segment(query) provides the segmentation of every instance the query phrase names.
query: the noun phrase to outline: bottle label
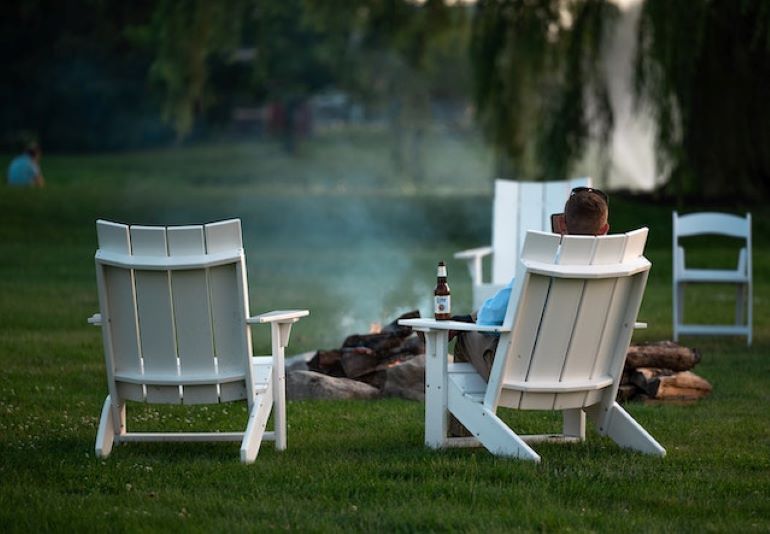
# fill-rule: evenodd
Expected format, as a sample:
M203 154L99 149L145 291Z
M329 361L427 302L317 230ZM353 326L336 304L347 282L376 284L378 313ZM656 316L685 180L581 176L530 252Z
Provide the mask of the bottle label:
M434 296L434 314L446 314L451 313L451 295L442 295L440 296Z
M447 269L445 265L439 265L437 271L437 276L440 277L447 277Z

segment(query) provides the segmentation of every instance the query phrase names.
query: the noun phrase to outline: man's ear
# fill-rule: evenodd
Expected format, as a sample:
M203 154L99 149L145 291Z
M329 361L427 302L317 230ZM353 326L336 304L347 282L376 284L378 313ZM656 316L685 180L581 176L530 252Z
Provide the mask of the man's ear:
M604 225L602 226L598 235L605 235L609 232L609 228L610 228L608 223L604 223Z

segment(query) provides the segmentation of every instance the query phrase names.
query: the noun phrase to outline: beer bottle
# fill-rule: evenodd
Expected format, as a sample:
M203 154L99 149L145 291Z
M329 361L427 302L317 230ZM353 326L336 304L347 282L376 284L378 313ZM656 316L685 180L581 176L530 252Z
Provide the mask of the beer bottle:
M438 263L437 278L437 284L434 293L434 316L436 320L449 320L451 317L451 302L450 289L447 283L447 271L445 263L442 261Z

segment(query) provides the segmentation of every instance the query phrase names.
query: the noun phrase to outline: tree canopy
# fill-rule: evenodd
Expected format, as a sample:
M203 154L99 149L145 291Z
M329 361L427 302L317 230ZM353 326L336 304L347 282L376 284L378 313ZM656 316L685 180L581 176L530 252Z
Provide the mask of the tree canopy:
M658 125L657 133L660 167L670 169L672 179L669 186L679 195L696 194L708 197L737 196L748 198L767 198L770 191L770 3L763 0L702 0L683 2L664 0L646 0L643 6L638 36L639 42L636 70L637 91L643 103L653 111Z
M0 42L7 80L0 88L5 105L0 112L0 142L26 130L35 130L45 145L65 150L140 146L189 136L200 123L226 122L234 105L255 105L278 99L302 99L327 88L341 88L375 108L385 109L399 142L418 147L434 101L474 98L477 122L498 155L498 175L517 178L553 179L566 177L591 143L606 147L614 126L607 71L600 64L620 9L615 0L481 0L468 4L439 0L218 0L143 0L129 4L112 0L13 0L0 6ZM770 4L764 0L642 0L635 63L635 88L639 108L651 113L657 123L658 169L671 176L667 189L680 195L767 197L770 192Z
M680 196L767 198L770 189L770 50L770 3L763 0L644 0L638 29L635 65L635 87L639 108L650 112L657 121L658 171L671 177L666 189ZM619 11L615 3L607 0L480 0L475 13L471 53L480 123L488 139L500 153L500 174L542 179L564 177L592 139L605 147L613 126L613 112L609 103L607 73L599 68L599 60Z

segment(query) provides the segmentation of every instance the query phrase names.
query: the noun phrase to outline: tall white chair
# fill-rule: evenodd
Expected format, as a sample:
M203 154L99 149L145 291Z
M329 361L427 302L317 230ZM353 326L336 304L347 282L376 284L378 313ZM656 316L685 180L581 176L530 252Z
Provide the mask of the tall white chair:
M752 294L752 257L751 214L747 213L745 217L722 213L706 212L681 215L673 211L673 341L678 341L680 335L745 335L749 346L752 341ZM733 325L686 324L684 318L684 298L686 285L699 284L735 284L736 294L735 321ZM680 238L698 235L719 235L731 237L743 241L738 254L736 269L693 269L686 266L684 247L680 244Z
M643 255L648 230L644 228L630 233L608 236L565 236L560 247L560 235L529 231L522 252L522 265L502 326L482 326L470 323L424 319L407 319L398 322L426 333L426 388L425 443L432 448L482 445L494 454L536 461L541 458L529 445L544 441L582 441L585 437L586 415L592 420L600 434L608 436L621 446L658 456L666 455L664 448L615 401L626 356L651 265ZM448 363L448 329L499 333L500 337L488 384L468 363ZM497 414L498 406L524 410L554 410L563 412L563 433L554 435L518 436ZM448 416L450 412L474 435L469 438L447 437Z
M461 251L454 254L455 259L466 260L472 281L473 299L473 309L477 310L485 300L511 281L516 273L516 267L527 230L551 231L550 214L562 212L572 189L576 187L591 187L591 178L586 177L563 181L533 182L502 180L495 180L492 228L492 245ZM491 280L485 281L483 274L483 259L487 256L491 256Z
M274 440L278 451L286 448L284 350L288 342L292 324L310 313L306 310L277 311L255 316L249 314L246 268L239 219L196 226L157 227L132 226L99 220L97 226L99 248L95 257L100 312L89 319L90 323L101 326L109 393L103 406L95 447L97 457L109 456L114 443L134 441L241 441L240 456L243 463L254 462L263 439ZM243 432L128 432L125 401L167 404L208 404L244 400L248 403L248 420ZM272 356L253 357L250 325L269 322L272 336ZM274 431L265 433L266 421L274 405Z

